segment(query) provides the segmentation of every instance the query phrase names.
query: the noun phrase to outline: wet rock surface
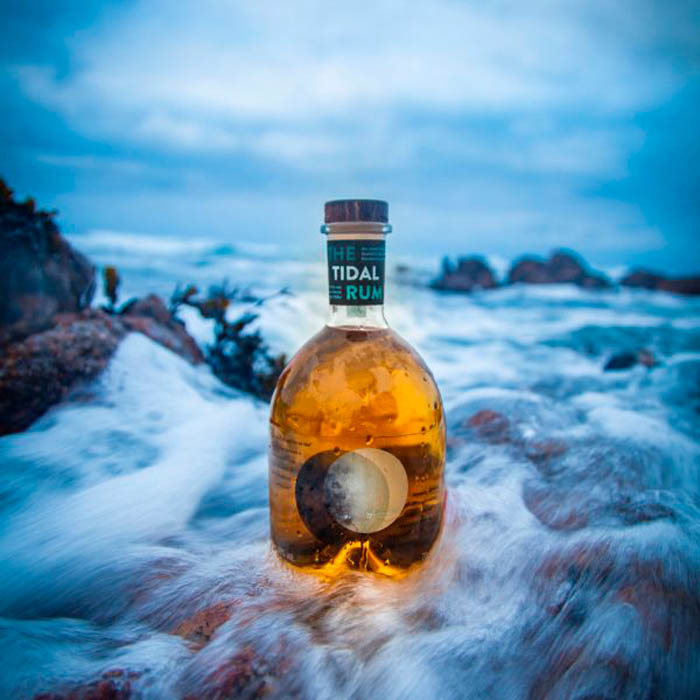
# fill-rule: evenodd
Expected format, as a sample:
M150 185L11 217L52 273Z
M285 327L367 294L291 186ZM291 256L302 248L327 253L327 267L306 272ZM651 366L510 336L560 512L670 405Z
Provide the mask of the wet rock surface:
M126 330L120 321L99 310L86 310L82 312L60 314L53 319L55 324L53 328L31 335L23 340L5 345L0 352L0 435L19 431L25 429L51 406L64 399L76 383L94 378L104 369Z
M547 260L525 257L515 262L508 273L507 280L508 284L557 284L570 283L588 289L604 289L609 288L613 285L604 275L590 271L576 255L563 251L555 251Z
M76 250L61 236L53 219L54 213L37 209L32 199L19 203L4 182L0 179L0 345L49 327L54 316L58 313L79 311L89 305L95 290L95 269L88 259Z
M160 298L153 293L144 298L136 300L126 305L120 312L120 320L128 330L142 333L158 343L166 347L193 364L198 364L204 361L204 355L195 341L188 333L183 322L173 316Z
M53 327L0 347L0 435L21 431L28 427L50 407L66 398L81 383L95 378L104 370L121 340L130 332L139 332L194 364L202 362L203 356L196 343L180 322L173 318L159 298L152 295L130 305L122 315L114 315L98 309L87 309L78 313L61 313L52 318Z
M103 673L99 679L85 684L78 684L59 692L43 692L35 695L33 700L129 700L135 697L132 693L131 683L139 677L140 673L126 671L122 669L113 669Z

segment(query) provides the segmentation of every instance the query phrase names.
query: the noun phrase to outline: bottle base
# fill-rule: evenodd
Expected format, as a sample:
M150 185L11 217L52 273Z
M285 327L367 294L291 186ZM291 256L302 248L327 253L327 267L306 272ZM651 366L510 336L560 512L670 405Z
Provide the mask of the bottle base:
M406 567L400 567L384 561L373 552L369 542L365 540L358 540L345 543L333 558L321 563L307 563L295 562L287 558L284 554L273 542L272 547L278 559L284 564L297 571L311 574L325 580L332 580L353 572L370 573L397 580L403 579L414 571L422 567L429 554L422 559L415 561Z

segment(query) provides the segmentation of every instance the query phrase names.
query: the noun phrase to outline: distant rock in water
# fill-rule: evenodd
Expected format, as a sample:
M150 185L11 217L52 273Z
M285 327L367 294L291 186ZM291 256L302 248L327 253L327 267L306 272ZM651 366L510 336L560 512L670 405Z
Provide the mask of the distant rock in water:
M4 181L0 180L0 343L8 342L50 327L53 317L58 313L79 311L89 305L95 290L95 268L86 257L74 250L62 236L53 220L54 212L37 210L33 199L17 202Z
M659 274L646 270L641 269L632 272L619 281L622 286L641 288L651 290L665 291L685 295L700 295L700 276L680 278L669 278Z
M456 268L448 258L443 258L442 274L430 284L435 289L449 291L470 292L481 289L492 289L498 286L494 273L482 257L459 257Z
M617 353L611 356L604 367L604 371L618 371L628 369L639 364L649 368L653 367L657 364L654 355L650 350L645 349L641 349L635 352L627 351Z
M521 283L530 284L555 284L570 283L587 289L606 289L613 285L603 274L590 271L578 257L568 252L559 250L553 253L547 261L531 257L524 257L515 262L508 273L507 284Z

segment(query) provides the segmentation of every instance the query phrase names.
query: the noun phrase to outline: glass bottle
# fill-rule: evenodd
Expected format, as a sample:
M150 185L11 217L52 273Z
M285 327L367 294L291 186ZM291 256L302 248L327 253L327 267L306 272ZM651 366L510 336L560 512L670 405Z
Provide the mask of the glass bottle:
M426 558L441 530L445 497L444 483L445 429L441 397L431 373L417 353L387 325L383 312L385 239L390 230L387 203L374 200L337 200L325 204L325 224L321 229L327 236L330 307L327 324L300 349L280 376L272 401L270 420L269 493L272 542L282 558L292 564L332 575L348 568L374 571L397 577Z

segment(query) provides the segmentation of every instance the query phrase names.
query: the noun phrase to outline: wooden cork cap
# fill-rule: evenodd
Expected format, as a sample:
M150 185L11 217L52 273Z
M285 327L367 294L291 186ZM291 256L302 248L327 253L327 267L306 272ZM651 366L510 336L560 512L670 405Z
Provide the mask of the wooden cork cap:
M325 223L354 222L371 222L388 223L388 204L386 201L365 199L343 199L330 201L325 203Z

